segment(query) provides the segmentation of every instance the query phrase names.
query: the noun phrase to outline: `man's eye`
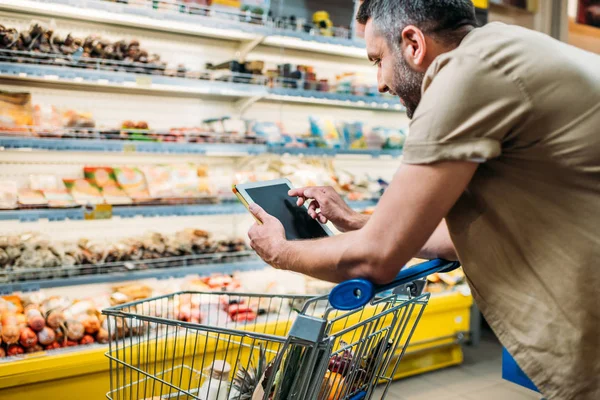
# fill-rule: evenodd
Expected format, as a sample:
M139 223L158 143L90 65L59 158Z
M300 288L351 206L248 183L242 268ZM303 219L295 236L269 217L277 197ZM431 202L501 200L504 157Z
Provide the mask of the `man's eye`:
M379 67L381 64L381 60L377 60L373 61L373 66Z

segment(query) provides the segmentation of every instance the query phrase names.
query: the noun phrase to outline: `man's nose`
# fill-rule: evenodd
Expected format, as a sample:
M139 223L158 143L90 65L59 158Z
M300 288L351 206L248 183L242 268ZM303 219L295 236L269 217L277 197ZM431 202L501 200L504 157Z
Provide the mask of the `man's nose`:
M378 87L378 91L381 93L385 93L389 91L389 87L385 84L381 76L381 69L378 69L377 77Z
M381 93L385 93L389 91L389 87L381 81L379 81L378 84L378 91Z

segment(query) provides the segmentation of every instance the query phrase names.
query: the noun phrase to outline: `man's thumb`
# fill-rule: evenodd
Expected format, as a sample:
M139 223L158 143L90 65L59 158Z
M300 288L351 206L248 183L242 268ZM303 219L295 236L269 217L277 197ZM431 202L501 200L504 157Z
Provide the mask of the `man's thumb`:
M262 207L255 203L254 203L249 206L249 208L250 212L257 218L262 222L264 222L266 217L267 217L267 214Z

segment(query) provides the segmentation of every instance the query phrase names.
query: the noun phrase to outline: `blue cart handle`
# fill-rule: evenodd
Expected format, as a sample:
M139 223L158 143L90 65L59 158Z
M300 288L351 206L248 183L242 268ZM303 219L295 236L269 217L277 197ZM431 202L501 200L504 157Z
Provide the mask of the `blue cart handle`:
M343 282L334 287L329 296L329 301L332 307L339 310L352 310L366 305L374 298L377 293L383 292L411 282L437 272L448 272L460 267L460 263L439 259L435 259L401 270L393 282L379 286L364 279L354 279Z

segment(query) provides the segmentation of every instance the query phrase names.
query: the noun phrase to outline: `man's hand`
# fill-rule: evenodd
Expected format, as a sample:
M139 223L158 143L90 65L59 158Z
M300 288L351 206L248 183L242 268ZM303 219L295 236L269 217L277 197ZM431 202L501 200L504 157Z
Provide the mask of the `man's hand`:
M250 245L263 260L272 266L278 268L277 262L277 258L281 253L286 242L285 231L283 226L279 220L269 214L256 204L252 204L249 208L251 212L262 224L256 223L251 227L248 233L250 240Z
M361 229L369 218L352 210L332 187L322 187L309 187L293 189L289 191L288 195L294 197L298 197L297 206L302 206L306 201L311 200L308 209L308 214L314 219L324 224L331 221L340 232L346 232Z

